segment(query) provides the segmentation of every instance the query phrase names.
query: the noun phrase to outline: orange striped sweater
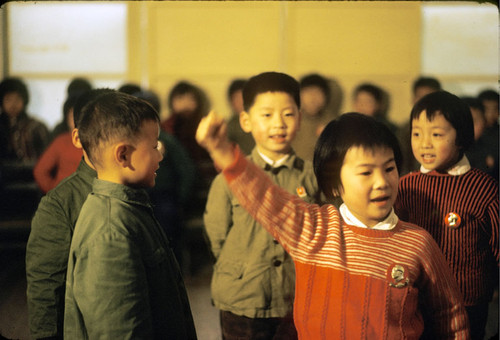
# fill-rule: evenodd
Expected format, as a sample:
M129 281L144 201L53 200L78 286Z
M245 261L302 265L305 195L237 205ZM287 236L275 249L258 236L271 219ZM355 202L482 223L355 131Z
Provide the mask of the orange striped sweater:
M319 206L307 203L274 185L267 175L237 152L237 162L224 170L225 177L238 200L283 246L294 260L296 268L296 293L294 309L294 320L300 339L419 339L422 335L438 339L468 339L468 321L456 283L439 248L428 233L421 228L408 223L401 222L391 231L358 228L342 223L338 210L332 205Z

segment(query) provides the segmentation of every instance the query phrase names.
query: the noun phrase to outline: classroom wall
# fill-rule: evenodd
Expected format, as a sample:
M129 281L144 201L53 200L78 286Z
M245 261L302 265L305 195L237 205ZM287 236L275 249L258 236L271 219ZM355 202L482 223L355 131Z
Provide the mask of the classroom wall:
M129 3L130 61L130 77L137 82L145 82L144 76L147 72L147 82L165 98L170 88L181 79L189 80L206 90L214 108L224 115L229 113L225 92L230 80L234 77L246 77L269 70L286 72L297 78L310 72L318 72L335 79L345 92L341 111L350 110L350 93L359 82L371 81L385 88L392 94L390 117L397 122L403 122L410 109L410 83L420 72L420 3L362 2L283 2L271 1L211 2L200 1L192 2L176 1L171 2L149 2Z
M406 120L411 106L411 83L420 74L437 77L442 82L444 89L460 95L475 95L485 87L498 88L498 9L495 5L463 1L165 1L13 1L0 7L3 45L0 61L5 75L23 77L27 83L31 96L28 111L52 127L61 119L66 87L73 76L87 76L95 87L117 87L125 82L136 82L157 92L161 97L163 105L162 116L167 117L166 102L167 93L178 80L188 80L202 87L211 99L212 107L226 117L229 112L225 91L232 77L247 77L269 70L282 71L298 78L310 72L319 72L334 80L344 96L338 99L340 112L351 111L351 93L357 84L367 81L383 86L391 95L390 118L399 124Z

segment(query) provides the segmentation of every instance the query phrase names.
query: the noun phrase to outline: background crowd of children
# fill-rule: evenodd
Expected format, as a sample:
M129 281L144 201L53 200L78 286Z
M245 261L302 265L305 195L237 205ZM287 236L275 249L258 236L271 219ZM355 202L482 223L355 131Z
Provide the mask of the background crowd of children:
M183 232L189 220L204 226L214 261L212 285L213 304L219 309L223 339L286 339L344 335L371 332L391 337L403 331L408 337L435 334L464 338L469 319L472 339L483 339L490 300L498 295L498 228L499 96L496 90L483 90L475 96L458 97L443 90L438 79L421 76L413 82L414 107L406 123L399 126L387 119L391 95L374 83L359 84L352 93L352 109L361 115L341 114L342 89L335 80L313 72L297 80L285 74L270 72L246 79L237 77L228 83L227 99L233 109L226 123L209 111L211 102L203 90L190 81L180 80L167 94L168 117L158 121L159 165L153 185L144 185L152 204L153 212L179 265L183 268ZM26 111L30 92L21 78L5 78L0 84L0 194L16 198L16 183L36 183L27 214L35 213L27 249L28 297L31 333L35 338L62 336L68 256L86 247L84 226L76 249L69 250L79 212L98 172L80 143L76 127L82 103L101 100L111 93L146 100L157 113L161 111L162 101L156 92L128 82L116 90L94 88L86 78L74 78L68 85L60 123L52 131ZM393 234L400 238L399 251L412 260L400 266L397 255L383 258L409 282L407 296L420 306L406 305L403 298L392 302L399 305L373 329L367 319L374 317L381 302L347 302L339 313L331 303L313 296L335 290L330 300L353 298L356 294L376 288L385 266L355 262L337 263L332 253L341 258L357 257L358 247L379 247L386 253L397 252L395 246L377 238L390 238ZM355 166L360 158L373 167L360 173L364 179L380 171L384 189L375 200L387 210L379 217L370 216L369 204L359 212L354 198L367 188L354 189L356 180L343 173L344 166ZM407 320L411 325L391 324L392 318L408 318L406 307L424 319ZM429 247L416 260L412 237ZM230 148L218 129L226 130L229 141L238 145L242 155ZM188 317L178 321L193 338L192 320ZM406 221L427 230L434 240L429 246L426 237ZM373 240L359 243L334 235L341 230L342 235ZM155 315L151 332L162 334L161 321ZM341 321L358 307L359 321ZM342 268L353 266L358 270L373 273L356 276ZM343 142L344 151L337 159L332 148ZM246 173L242 154L255 164ZM111 189L101 185L96 190L106 197ZM73 309L72 321L81 327L78 313ZM175 266L169 265L165 272L177 274ZM359 232L358 228L370 228L384 224L374 230ZM163 248L161 236L152 247ZM204 135L195 139L201 122ZM265 171L272 180L265 179L256 168ZM326 272L311 273L321 267L329 268ZM389 274L393 277L396 287L402 278ZM74 272L77 263L74 259L69 270ZM393 292L379 290L380 297ZM185 293L180 283L181 301ZM375 128L382 132L371 136ZM325 172L335 172L332 179Z

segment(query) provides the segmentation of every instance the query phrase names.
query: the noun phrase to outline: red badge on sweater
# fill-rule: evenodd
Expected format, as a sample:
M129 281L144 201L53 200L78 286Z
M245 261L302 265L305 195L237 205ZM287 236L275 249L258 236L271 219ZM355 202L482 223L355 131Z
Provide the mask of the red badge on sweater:
M405 266L401 264L394 264L388 268L387 274L387 278L389 281L389 286L397 288L402 288L407 286L409 282L409 271L406 266Z
M446 226L450 228L454 229L458 228L461 224L461 218L457 213L451 212L450 211L445 217L444 221Z
M297 188L296 189L297 195L302 198L306 197L307 195L306 189L302 186Z

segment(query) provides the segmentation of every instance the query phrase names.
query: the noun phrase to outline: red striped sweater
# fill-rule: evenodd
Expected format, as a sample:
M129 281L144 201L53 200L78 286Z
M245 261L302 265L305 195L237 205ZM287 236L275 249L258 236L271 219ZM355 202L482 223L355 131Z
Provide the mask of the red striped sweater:
M238 201L283 245L295 261L296 269L296 293L294 311L294 320L300 339L418 339L423 333L437 339L468 339L468 325L467 318L458 289L442 254L430 235L423 229L411 224L399 222L395 228L389 231L358 228L342 223L337 209L331 205L320 206L309 204L274 185L267 175L248 161L239 153L236 163L223 171Z
M454 176L433 171L429 173L414 172L402 177L400 181L398 199L395 205L396 214L403 220L411 222L423 227L432 235L443 252L463 294L465 305L474 305L488 302L491 298L496 279L496 268L499 257L499 198L498 183L481 171L474 168L462 175ZM448 215L453 212L456 216Z

